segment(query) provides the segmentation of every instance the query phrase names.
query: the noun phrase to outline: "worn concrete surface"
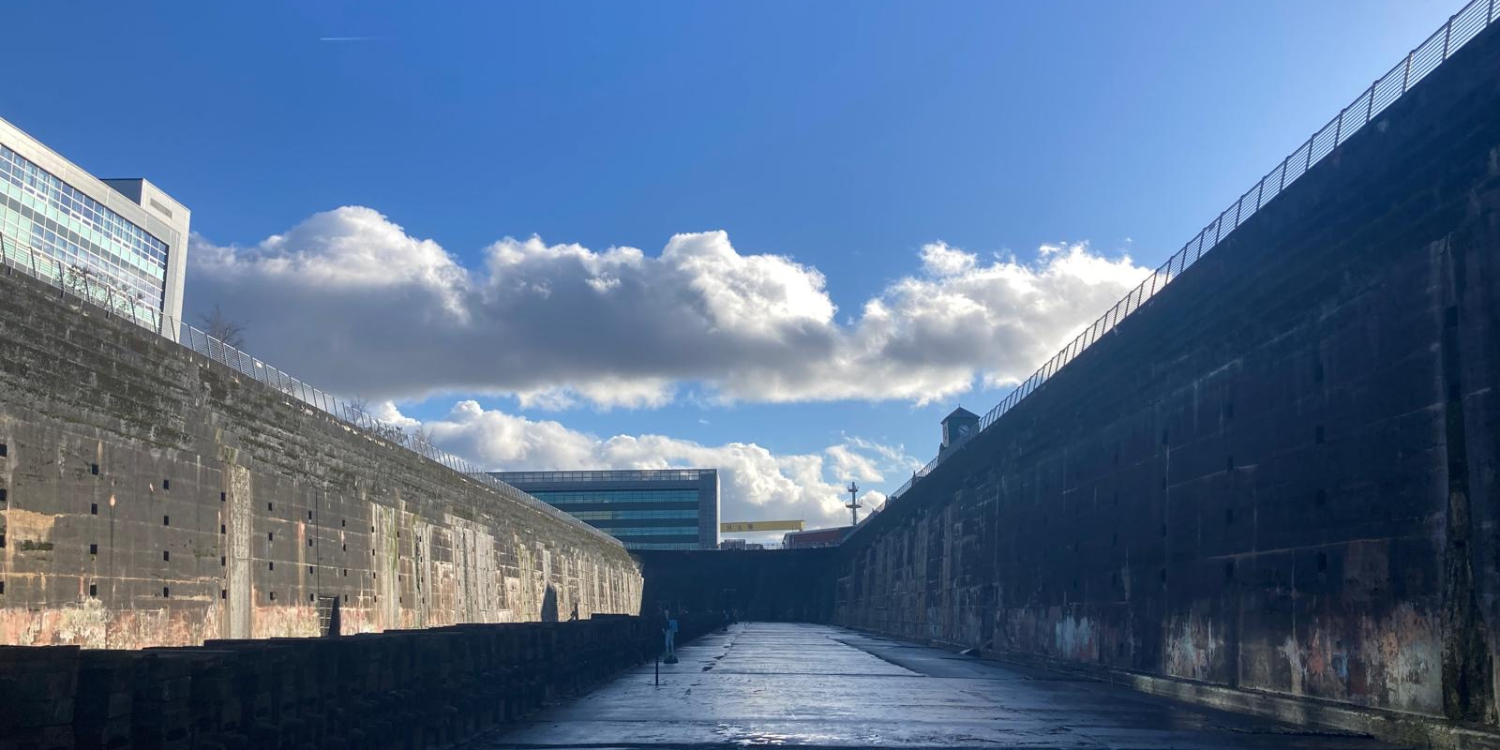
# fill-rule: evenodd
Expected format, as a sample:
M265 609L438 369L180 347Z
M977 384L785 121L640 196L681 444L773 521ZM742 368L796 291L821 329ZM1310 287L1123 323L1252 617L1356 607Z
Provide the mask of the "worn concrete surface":
M519 622L639 611L642 582L638 565L621 545L587 527L500 494L460 473L337 419L293 397L119 318L109 318L33 279L0 271L0 645L66 645L118 649L196 645L212 638L316 637L337 621L343 634L470 623Z
M1372 750L1389 747L1362 736L1333 732L1324 733L1146 696L1123 687L1045 672L1023 670L944 651L821 625L752 623L735 625L728 634L712 634L680 649L681 663L661 666L660 686L653 685L653 666L638 668L589 695L549 711L507 733L474 746L475 750L514 748L735 747L755 745L928 748L994 747L1029 748L1313 748L1319 750Z

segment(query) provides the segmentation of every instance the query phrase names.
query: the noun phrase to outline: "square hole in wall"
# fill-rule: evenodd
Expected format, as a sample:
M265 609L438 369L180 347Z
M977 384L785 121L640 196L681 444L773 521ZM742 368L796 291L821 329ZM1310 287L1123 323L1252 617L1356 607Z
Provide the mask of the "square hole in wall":
M162 591L162 595L165 599L170 597L170 592L169 587L163 587Z
M221 529L220 531L221 535L226 533L226 526L222 524L221 525Z
M308 547L312 547L313 545L313 541L310 537L307 541L307 545Z
M164 478L162 483L162 487L163 491L170 491L170 478Z
M170 552L166 550L162 551L162 558L164 562L170 562Z
M227 567L227 556L221 556L221 567Z
M274 510L274 506L272 502L268 502L267 505L268 511L272 511Z
M0 443L0 458L7 457L8 455L8 448L7 444Z
M308 572L309 576L314 574L314 570L313 566L308 566Z
M315 595L311 593L309 595L309 600L310 602L315 601Z
M274 570L274 561L270 561L269 563L268 561L268 570Z
M227 599L227 589L222 589L221 587L221 600L223 600Z
M170 521L169 516L164 515L163 518L163 522L162 522L164 526L168 526L170 525Z
M343 598L343 602L346 603L348 602L348 595L344 593Z
M91 503L90 510L90 515L98 515L98 503Z
M91 543L89 546L89 554L95 556L98 554L98 545L95 543Z
M0 580L0 595L3 595L5 590L5 585L3 580Z
M275 601L276 597L276 595L274 591L270 592L269 593L269 600L274 601Z
M343 569L343 575L344 577L348 577L348 569Z
M99 465L96 463L92 463L90 469L91 476L92 475L98 476L99 472Z
M347 543L342 543L341 548L342 546L342 551L347 551Z
M223 503L227 501L227 493L221 491L220 495L220 499L221 503Z
M5 488L0 488L0 503L8 502L8 490Z
M308 520L313 520L313 513L310 509L307 513L308 517Z
M89 589L89 597L93 598L97 598L97 584L90 584Z
M346 521L345 519L341 519L341 527L345 527L346 525Z
M268 542L274 542L274 532L268 532Z

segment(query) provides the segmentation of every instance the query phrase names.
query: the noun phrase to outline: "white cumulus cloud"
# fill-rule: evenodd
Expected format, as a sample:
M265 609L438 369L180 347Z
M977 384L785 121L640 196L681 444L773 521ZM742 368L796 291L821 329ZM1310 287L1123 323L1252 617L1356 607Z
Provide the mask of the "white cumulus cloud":
M871 295L853 318L839 323L821 271L784 256L738 252L724 231L674 235L655 255L629 246L595 250L573 244L548 244L539 238L499 240L483 250L483 263L468 269L438 243L413 236L369 207L345 207L314 215L287 231L248 247L225 247L196 237L190 256L189 309L202 311L216 305L246 327L249 348L262 358L327 390L379 399L414 399L436 394L508 394L533 407L658 407L672 402L685 388L724 401L899 400L920 403L949 399L976 386L1017 382L1149 272L1126 257L1106 257L1084 244L1048 245L1034 262L979 255L935 241L919 250L917 270Z
M899 479L920 463L900 447L846 436L820 453L777 454L750 441L711 445L659 435L620 435L604 438L571 429L554 420L533 420L484 407L471 399L457 402L445 417L422 424L434 443L486 469L495 471L615 469L713 468L720 471L722 520L802 519L812 528L847 524L844 484L849 478L871 482ZM417 425L388 402L373 411L412 430ZM860 496L867 509L878 506L886 496L871 491Z

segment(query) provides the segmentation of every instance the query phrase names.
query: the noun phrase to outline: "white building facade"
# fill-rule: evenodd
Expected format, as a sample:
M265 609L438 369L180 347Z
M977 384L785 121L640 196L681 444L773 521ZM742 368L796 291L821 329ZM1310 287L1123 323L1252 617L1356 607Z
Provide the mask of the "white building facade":
M0 252L11 262L175 340L182 311L191 211L145 179L98 179L8 122L0 118Z

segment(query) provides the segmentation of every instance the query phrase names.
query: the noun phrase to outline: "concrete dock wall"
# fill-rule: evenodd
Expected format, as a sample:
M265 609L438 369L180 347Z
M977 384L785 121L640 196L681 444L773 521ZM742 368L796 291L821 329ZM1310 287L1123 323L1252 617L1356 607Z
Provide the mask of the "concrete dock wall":
M335 638L213 641L201 647L114 651L64 647L0 649L0 749L132 748L354 748L415 750L449 747L534 713L546 702L577 692L660 653L662 637L652 622L622 615L576 622L472 625ZM715 622L682 618L679 643L705 633Z
M642 581L637 565L621 546L583 527L503 496L456 472L347 425L275 390L26 277L0 272L0 645L74 645L110 649L190 645L217 638L261 638L320 635L335 623L343 634L467 623L586 618L595 613L638 613Z
M1493 26L1283 192L1145 306L849 538L840 548L834 622L911 638L1224 687L1494 725L1500 590L1500 140L1500 37Z
M793 622L827 622L832 612L831 580L834 552L830 547L794 550L662 550L637 552L644 576L643 607L648 614L667 606L676 611L711 613L732 609L744 620Z

